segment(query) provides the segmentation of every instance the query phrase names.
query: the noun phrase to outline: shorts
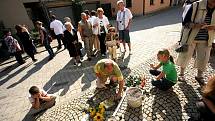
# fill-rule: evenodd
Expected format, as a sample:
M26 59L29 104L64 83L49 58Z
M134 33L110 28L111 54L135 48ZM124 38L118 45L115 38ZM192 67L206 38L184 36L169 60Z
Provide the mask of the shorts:
M119 40L121 40L126 43L130 43L130 39L129 30L119 30Z

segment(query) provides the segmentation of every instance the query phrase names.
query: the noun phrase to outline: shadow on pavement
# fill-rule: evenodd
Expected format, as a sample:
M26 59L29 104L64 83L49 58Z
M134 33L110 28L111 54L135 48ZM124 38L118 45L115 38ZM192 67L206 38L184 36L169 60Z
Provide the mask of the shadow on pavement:
M154 101L152 105L152 120L162 120L167 121L165 120L177 121L181 121L182 119L182 108L178 96L174 91L170 90L166 91L162 91L156 88L152 88L151 91L152 95L154 95L155 96L153 101ZM159 117L158 115L160 115L160 119Z
M27 68L34 63L30 63L26 65L20 68L20 69L13 73L9 75L7 74L9 73L13 70L19 66L19 64L17 64L10 66L10 68L9 69L2 72L1 71L0 77L2 77L6 75L8 75L5 79L1 80L0 81L0 86L7 82L8 81L12 78L14 77Z
M41 61L35 64L35 67L34 67L28 71L26 75L21 78L21 79L7 87L7 89L13 88L14 87L24 81L28 78L33 74L40 70L48 61L48 57L45 58Z
M77 80L81 80L81 84L77 84L77 86L73 86L76 88L74 89L70 89L71 90L73 91L80 88L81 86L82 91L83 91L91 87L91 83L94 79L95 81L95 75L93 69L93 67L100 58L93 58L93 60L91 61L84 61L80 67L76 66L74 66L74 60L72 59L60 70L52 76L50 80L44 85L43 89L49 91L47 92L52 94L57 92L62 89L60 96L62 96L66 94L67 93L71 85L73 85ZM83 87L82 85L83 83Z
M215 60L214 62L215 58L214 60L215 56L215 55L214 55L210 57L209 64L213 70L214 68L215 70Z
M30 115L30 112L28 112L25 116L22 121L35 121L47 111L45 110L46 111L42 111L35 116L34 115Z
M186 83L188 82L182 82L178 84L180 89L184 94L187 100L187 102L185 106L184 107L185 110L189 117L195 117L195 118L199 116L195 114L198 114L196 106L196 102L200 100L200 98L196 93L192 86L188 84ZM199 91L198 89L197 91ZM195 112L197 113L194 113Z
M142 106L135 108L131 107L128 105L125 110L124 116L125 114L125 119L126 121L130 120L129 121L133 119L131 118L138 117L137 119L140 121L144 121L142 109ZM119 118L121 118L120 115Z

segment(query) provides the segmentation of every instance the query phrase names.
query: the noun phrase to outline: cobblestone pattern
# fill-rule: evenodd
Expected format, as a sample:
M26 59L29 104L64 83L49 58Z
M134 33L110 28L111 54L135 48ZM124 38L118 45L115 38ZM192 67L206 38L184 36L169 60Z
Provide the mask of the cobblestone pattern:
M68 102L64 104L59 107L57 107L52 110L47 112L41 117L36 120L41 121L52 121L56 120L60 121L67 120L72 120L77 121L81 120L81 119L83 115L83 111L86 109L90 109L88 108L93 107L97 105L101 102L105 100L115 93L116 92L112 89L113 90L105 90L101 91L95 90L91 90L80 96L80 97ZM106 111L105 114L107 116L112 115L113 111L109 110L110 111ZM116 108L116 104L114 107Z
M91 62L85 61L83 62L83 66L78 68L78 67L73 66L73 59L70 58L67 50L63 50L57 51L55 47L53 51L57 53L54 59L48 62L48 55L47 51L37 54L36 57L39 60L35 63L31 63L31 59L27 59L25 64L18 66L18 64L11 63L4 66L0 65L0 109L0 121L18 121L23 120L28 113L31 106L28 99L28 90L30 86L35 85L46 90L50 93L56 94L58 96L56 104L53 108L57 107L79 96L87 90L95 87L95 76L93 72L92 68L99 58L100 57L94 58ZM161 48L166 47L170 47L178 41L178 36L180 31L181 23L180 25L181 19L180 8L174 8L167 11L162 12L154 16L146 17L143 16L139 17L135 17L132 23L131 33L132 53L133 53L130 57L127 51L123 59L119 61L121 69L125 69L123 72L124 75L130 75L130 70L125 68L127 67L132 69L139 68L139 65L144 62L151 58ZM51 46L56 46L58 41L53 41ZM138 70L136 69L137 72L142 72L142 69ZM6 71L1 72L6 69L7 67ZM44 47L41 48L44 50Z
M194 76L196 72L193 68L193 64L194 60L192 60L187 69L186 74L186 81L182 82L178 82L173 88L173 91L161 91L153 87L152 86L149 80L153 77L148 73L149 68L149 64L156 61L156 57L155 57L138 66L131 71L131 75L138 74L144 74L148 80L143 90L144 98L143 102L141 107L137 108L133 108L129 107L125 98L118 112L117 113L117 117L121 118L127 121L139 121L145 119L148 121L154 120L152 121L187 121L191 117L198 117L198 112L197 112L195 104L201 97L200 85L195 81ZM75 113L71 113L75 108L71 110L67 108L63 109L61 105L61 107L57 107L50 112L48 111L43 116L39 118L40 121L44 120L48 120L49 118L54 116L55 118L60 119L57 117L64 117L69 115L69 118L61 118L64 120L71 120L74 116L73 120L77 118L77 115L81 116L80 110L77 114ZM86 104L87 95L88 96L92 94L91 92L83 95L79 98L74 100L69 103L63 106L69 107L76 106ZM213 63L212 56L207 71L205 74L206 78L215 73ZM51 112L54 112L62 110L63 113L54 113L58 115L54 115ZM173 56L176 57L176 52L172 51ZM108 94L103 96L109 96ZM77 102L76 100L82 100ZM126 70L124 73L128 72ZM77 112L78 110L74 111Z

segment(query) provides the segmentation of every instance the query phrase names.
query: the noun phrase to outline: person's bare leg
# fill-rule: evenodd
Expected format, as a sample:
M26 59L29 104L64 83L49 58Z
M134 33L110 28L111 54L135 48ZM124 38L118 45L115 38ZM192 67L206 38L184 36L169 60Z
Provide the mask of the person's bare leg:
M131 51L131 43L128 43L129 51Z
M184 67L180 67L180 71L179 78L180 81L184 81L185 79L184 75L185 69Z
M124 52L126 52L126 43L123 41Z

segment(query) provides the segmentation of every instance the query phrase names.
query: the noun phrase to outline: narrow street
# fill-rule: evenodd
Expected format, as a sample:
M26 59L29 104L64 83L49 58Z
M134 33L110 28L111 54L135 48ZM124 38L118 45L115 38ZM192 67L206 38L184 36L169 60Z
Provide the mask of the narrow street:
M65 104L75 98L76 98L95 87L95 76L93 72L93 66L100 58L95 58L90 62L84 61L83 66L79 68L73 66L73 60L70 58L67 50L60 50L52 61L48 62L47 53L46 51L36 55L36 58L38 58L38 62L34 63L33 64L29 58L25 64L20 66L8 64L3 67L12 66L7 70L0 73L0 121L20 121L25 117L29 110L31 105L28 99L28 90L32 85L36 85L42 88L50 93L55 94L58 96L56 105L53 108L49 109L41 119L54 116L50 112L59 109L60 106ZM158 50L162 48L166 48L171 49L176 42L179 40L181 24L181 8L176 7L159 13L155 15L135 17L132 24L131 32L132 56L126 53L122 61L120 65L126 66L135 72L144 72L148 67L148 62L154 63L154 58ZM177 99L171 98L173 100L178 100L175 102L187 102L186 99L194 101L186 96L190 96L181 92L179 87L184 86L179 84L174 89L175 91L179 90ZM182 105L186 104L177 105L184 110L180 109L180 118L175 119L187 120L189 116ZM194 90L192 87L192 92L198 92L196 89L200 88L195 82L195 84L185 85L185 89L189 89L194 85ZM157 97L147 99L149 105L146 109L150 107L153 101ZM144 113L144 118L149 117L153 119L151 114ZM209 67L210 72L207 72L208 75L214 72L214 68ZM128 71L124 70L125 75L128 75ZM195 111L193 111L193 116L197 112L193 109L190 109ZM53 46L55 46L56 42L52 42ZM150 82L148 82L148 88L150 88ZM165 95L163 92L160 96ZM157 116L160 112L156 112ZM198 93L197 96L195 97L200 97ZM162 98L158 97L159 101ZM193 96L194 100L197 99ZM175 105L170 105L173 107ZM56 48L53 50L56 51ZM172 121L174 120L168 119Z

